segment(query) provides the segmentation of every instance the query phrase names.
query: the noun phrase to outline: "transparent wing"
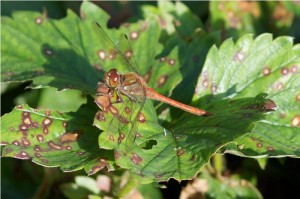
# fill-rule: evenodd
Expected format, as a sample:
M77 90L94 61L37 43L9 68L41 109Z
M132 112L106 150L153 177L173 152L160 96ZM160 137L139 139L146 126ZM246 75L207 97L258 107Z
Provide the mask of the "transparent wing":
M120 37L118 45L115 45L114 43L104 30L101 25L97 23L93 23L93 25L96 31L95 31L99 36L100 41L101 41L108 53L108 54L107 58L112 60L113 59L117 59L120 65L118 68L120 71L125 72L125 71L130 72L134 72L140 74L140 72L137 66L131 46L127 36L125 34L121 34ZM122 69L121 71L119 67L123 68L123 71Z
M110 107L110 111L113 115L114 116L110 122L109 127L107 130L109 132L118 132L119 134L117 139L119 146L125 146L125 150L128 151L134 146L135 141L138 131L138 124L139 124L138 120L139 114L141 111L144 105L145 101L145 99L140 99L136 101L132 101L128 96L122 95L123 102L122 103L121 108L117 109L113 104L111 108Z

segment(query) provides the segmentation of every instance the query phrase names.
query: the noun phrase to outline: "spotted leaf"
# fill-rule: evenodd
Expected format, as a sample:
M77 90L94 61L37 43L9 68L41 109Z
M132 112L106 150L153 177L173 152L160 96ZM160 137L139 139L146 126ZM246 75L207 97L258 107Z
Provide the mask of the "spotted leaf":
M224 148L228 152L245 156L299 156L300 143L299 126L300 104L299 106L300 73L300 50L299 45L293 45L292 38L288 37L279 37L273 40L271 34L262 34L255 39L250 35L246 35L242 37L235 43L230 39L225 41L219 48L214 47L210 50L204 66L203 71L198 83L195 99L200 99L199 104L208 104L219 99L230 98L238 99L239 98L249 97L263 92L268 94L271 100L273 100L277 106L276 110L267 116L267 118L257 123L251 134L240 139L237 143ZM273 103L268 105L272 107Z
M46 110L33 109L26 105L18 105L12 112L5 115L1 118L1 145L5 145L2 149L2 157L12 157L20 159L31 159L34 163L46 166L60 166L63 171L72 171L84 168L88 173L92 174L101 169L114 170L112 159L113 155L108 151L100 150L96 141L98 134L97 129L92 127L90 115L93 108L86 105L80 108L76 113L64 114L57 112L53 112Z
M201 117L188 114L173 126L167 129L159 125L154 113L148 112L151 102L147 100L143 112L143 119L138 121L139 128L134 140L128 148L126 142L132 127L130 123L119 131L108 131L111 124L111 119L116 116L109 111L105 112L101 111L96 115L94 124L105 131L99 136L99 144L101 148L114 149L114 154L117 164L123 168L127 168L139 176L141 182L146 183L154 180L159 181L164 181L170 178L174 178L178 180L191 179L209 160L211 156L223 146L247 134L253 127L253 123L264 118L264 113L270 111L268 104L272 102L265 98L266 94L261 94L254 98L245 98L234 100L220 100L210 104L207 108L213 112L213 115L206 117Z

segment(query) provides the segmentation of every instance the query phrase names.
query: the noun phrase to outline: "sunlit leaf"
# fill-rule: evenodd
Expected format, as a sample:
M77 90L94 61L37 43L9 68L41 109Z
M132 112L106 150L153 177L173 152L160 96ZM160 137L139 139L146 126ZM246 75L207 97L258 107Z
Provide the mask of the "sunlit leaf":
M139 129L135 141L130 148L126 148L126 140L129 135L131 128L131 124L124 125L124 130L113 132L107 132L113 115L109 112L99 111L95 118L95 125L104 130L99 139L100 147L108 149L115 149L114 153L116 161L121 167L128 168L138 175L143 183L150 182L154 179L161 181L167 180L170 178L174 178L178 180L190 179L198 172L201 167L207 163L212 155L221 147L248 133L253 128L253 122L257 121L263 118L263 112L268 111L265 105L270 101L265 99L265 95L260 95L255 98L247 98L235 100L223 100L213 103L207 108L215 114L207 117L194 116L186 114L184 118L173 127L169 129L164 128L157 123L157 119L153 118L151 113L145 112L152 109L146 107L142 112L143 116L143 120L139 120ZM146 106L151 105L150 101L147 101Z
M288 37L280 37L273 40L271 34L263 34L255 39L250 35L246 35L241 38L235 43L230 39L225 41L219 48L213 47L209 53L201 76L198 82L197 91L195 98L206 96L200 100L200 104L207 104L213 101L226 98L240 98L253 96L259 93L268 93L270 99L274 101L277 106L277 110L268 115L266 119L259 122L248 136L239 139L237 143L224 148L228 152L245 156L299 156L300 143L299 126L299 115L300 107L299 103L300 75L300 50L299 45L293 46L292 38ZM274 106L270 103L269 106Z

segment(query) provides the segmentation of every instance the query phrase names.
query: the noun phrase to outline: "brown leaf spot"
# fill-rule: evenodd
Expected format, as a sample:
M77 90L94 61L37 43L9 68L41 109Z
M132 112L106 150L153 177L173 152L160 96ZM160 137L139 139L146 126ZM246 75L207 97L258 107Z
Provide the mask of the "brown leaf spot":
M70 146L66 146L67 151L68 150L72 150L72 147Z
M267 149L269 151L273 151L275 149L271 146L268 146Z
M39 126L38 122L33 122L32 125L34 128L38 128Z
M218 88L217 85L212 85L211 89L211 93L214 94L216 94Z
M12 148L8 148L8 147L4 149L2 155L2 157L6 156L6 155L11 153L13 150Z
M169 65L172 66L175 64L175 60L171 59L169 59L168 62Z
M41 151L41 147L39 145L35 145L34 148L35 151Z
M109 135L109 139L113 141L114 141L114 136L113 135Z
M146 31L149 25L148 25L147 21L144 21L142 25L140 30L142 31Z
M127 50L125 53L125 57L128 58L132 57L133 54L131 50Z
M102 60L105 60L106 58L106 54L104 50L99 50L97 53L99 58Z
M39 153L35 153L35 156L38 158L42 157L41 156L41 154Z
M50 126L52 122L53 121L49 118L45 118L43 121L43 125L46 126Z
M128 124L129 122L129 120L124 117L120 116L118 116L118 120L122 123L124 124Z
M130 159L131 159L132 162L136 165L140 165L142 162L143 161L142 158L135 153L133 153Z
M83 151L81 151L76 154L80 156L85 154L85 152Z
M235 54L234 59L233 57L234 61L238 61L241 62L245 59L245 54L242 52L237 52L239 53Z
M51 111L46 109L47 110L44 110L46 116L50 116L51 115Z
M114 156L116 160L120 158L120 155L118 151L116 149L114 152Z
M166 61L166 57L161 57L160 60L160 62L165 62Z
M208 79L204 79L202 83L203 85L203 87L208 88L209 82L209 80Z
M177 156L180 156L185 153L184 152L182 149L178 149L180 150L177 150Z
M29 159L30 158L27 152L23 151L19 151L21 152L19 154L15 154L15 156L13 157L20 159Z
M67 133L63 134L60 138L60 142L63 143L72 142L76 141L79 135L78 133Z
M285 119L286 115L284 112L280 112L279 117L283 119L284 117Z
M130 23L125 22L125 24L124 22L121 26L125 28L129 28L130 27Z
M235 28L236 29L241 22L241 21L240 17L236 16L236 14L232 11L227 11L227 16L229 24L229 25L231 28Z
M129 120L121 116L118 116L118 120L122 123L124 124L128 124L129 122Z
M44 141L44 136L40 134L39 134L36 136L38 141L41 143Z
M130 114L131 113L131 109L130 108L126 106L125 108L125 112L126 114Z
M116 57L117 53L115 50L110 50L108 54L108 58L111 60L112 60Z
M96 119L99 121L105 121L104 113L102 111L98 111L96 114Z
M21 105L17 105L18 110L19 109L23 109L23 106Z
M49 132L47 127L43 127L43 132L45 135L49 133L47 132Z
M117 108L113 107L115 106L110 106L109 108L110 112L114 115L118 115L119 114Z
M139 37L139 33L135 31L134 31L130 33L130 38L131 40L135 40Z
M16 140L12 142L13 145L18 146L20 145L20 142Z
M23 124L27 125L31 125L32 122L31 121L30 117L25 117L23 120Z
M25 125L20 125L19 128L20 131L25 131L29 128Z
M167 81L168 77L167 75L163 75L159 77L157 86L160 87L162 87L165 83Z
M67 126L67 122L65 121L64 122L63 120L62 125L65 129Z
M22 117L26 117L30 116L30 113L28 112L24 112L26 111L22 112Z
M22 141L21 141L23 146L29 146L30 145L30 141L25 137L22 137Z
M7 77L6 81L7 79L7 81L11 80L11 79L14 74L14 73L10 71L6 71L8 72L5 72L5 74Z
M262 74L265 76L269 75L271 73L271 69L268 67L264 67L262 70Z
M289 72L288 68L284 67L281 69L281 74L283 75L287 75Z
M146 80L144 81L148 83L151 77L151 70L149 70L144 76L143 79Z
M125 137L126 136L122 133L120 133L118 139L118 143L120 144Z
M144 123L146 120L146 118L144 114L140 112L138 115L138 118L139 122Z
M44 158L40 158L40 159L42 162L47 164L48 163L50 162L48 160Z
M45 47L43 50L43 53L48 56L52 56L54 54L52 50L49 48Z
M296 115L295 118L294 116L291 122L291 125L295 127L298 126L300 126L300 115Z
M102 65L101 65L97 63L93 64L93 65L96 69L98 71L102 72L103 70L103 69Z
M196 156L195 155L191 155L193 156L190 158L190 161L195 161L196 160Z
M43 23L43 19L40 15L40 17L38 17L35 19L35 23L39 25Z
M140 133L136 133L136 138L138 138L142 137Z
M298 67L295 65L293 65L290 70L292 74L294 74L298 71Z
M278 90L282 90L283 88L283 84L284 83L280 82L276 85L276 87Z
M258 143L255 145L259 148L260 148L264 145L262 143Z
M58 150L62 150L62 146L59 145L54 143L53 141L49 141L48 144L51 148Z
M92 167L89 172L89 175L93 175L94 174L100 170L101 170L108 165L108 163L106 159L102 158L100 159L99 159L95 166Z
M154 176L156 179L160 179L164 176L161 174L154 174Z

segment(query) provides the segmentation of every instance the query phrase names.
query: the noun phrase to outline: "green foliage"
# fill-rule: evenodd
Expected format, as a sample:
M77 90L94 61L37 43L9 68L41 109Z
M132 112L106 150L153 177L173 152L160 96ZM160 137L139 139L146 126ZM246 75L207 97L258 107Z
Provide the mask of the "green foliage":
M73 171L83 169L90 175L102 170L114 171L121 168L131 170L134 184L167 181L171 178L178 180L192 179L210 160L217 152L249 157L299 157L300 141L299 129L300 121L300 92L300 44L294 45L291 37L283 36L275 38L270 34L262 34L255 36L246 33L258 33L263 29L257 20L260 3L249 3L243 13L238 13L243 3L210 3L210 10L213 14L210 19L211 27L214 32L208 32L201 21L182 2L173 3L160 1L157 6L143 6L141 10L144 18L135 22L124 24L118 29L107 29L108 14L91 2L83 2L80 8L80 17L70 10L67 11L67 16L59 20L51 19L44 13L25 11L14 12L11 17L1 17L2 28L1 37L1 80L6 83L31 81L29 88L40 89L49 88L58 90L57 96L49 90L39 102L41 106L52 109L34 109L25 104L16 106L12 111L1 117L1 133L2 157L11 157L21 159L30 159L37 164L50 167L59 167L64 171ZM121 126L112 111L100 110L93 101L98 80L103 79L104 73L113 67L122 72L129 72L100 37L93 25L95 21L99 23L111 39L126 54L122 41L118 42L121 34L127 34L140 72L150 86L161 94L165 95L208 111L211 115L205 117L192 115L147 99L141 113L136 109L130 110L137 118L137 123L133 121ZM100 193L96 186L97 181L87 177L76 177L75 183L62 185L62 190L67 197L72 198L81 190L81 197L92 197L99 198ZM232 179L226 184L228 197L261 197L253 185L230 187L231 183L237 183ZM200 177L205 179L211 184L207 196L216 198L224 182L213 178L204 170ZM226 39L221 43L224 29L238 40ZM127 196L129 187L117 191L114 197ZM279 28L292 25L290 21L283 24L276 24ZM117 111L122 109L123 103L114 104ZM61 90L73 91L69 94L63 95ZM80 107L76 112L65 111ZM133 128L138 129L137 134L133 135ZM231 16L226 16L228 10L232 11ZM80 91L86 100L78 96ZM256 8L251 12L246 11L250 8ZM69 100L70 106L64 107ZM208 195L215 192L216 196ZM61 97L66 101L60 101Z

